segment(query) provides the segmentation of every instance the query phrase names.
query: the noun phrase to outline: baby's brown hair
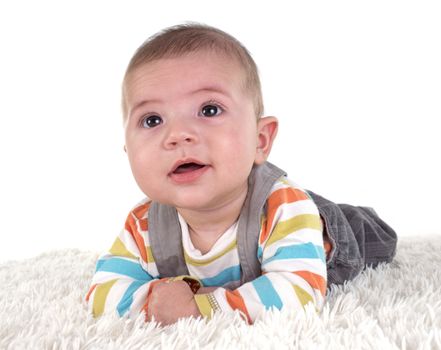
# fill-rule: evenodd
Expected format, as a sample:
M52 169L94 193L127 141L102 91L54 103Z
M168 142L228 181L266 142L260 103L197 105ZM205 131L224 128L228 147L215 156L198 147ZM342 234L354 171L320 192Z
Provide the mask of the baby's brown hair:
M260 118L263 114L263 101L260 81L258 73L258 68L247 49L236 39L230 35L216 28L205 25L191 23L169 27L147 39L137 50L130 61L126 70L123 81L123 88L122 105L124 120L127 118L127 107L125 95L125 88L129 73L141 65L160 59L167 58L174 58L187 54L200 51L207 51L218 52L228 56L236 60L242 68L245 74L244 88L249 92L253 99L256 118Z

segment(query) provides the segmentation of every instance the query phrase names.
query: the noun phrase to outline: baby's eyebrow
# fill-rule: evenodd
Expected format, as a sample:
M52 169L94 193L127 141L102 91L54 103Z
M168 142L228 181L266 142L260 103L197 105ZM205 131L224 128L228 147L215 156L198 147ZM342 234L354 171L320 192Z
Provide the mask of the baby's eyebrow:
M139 108L147 104L154 103L159 103L162 101L159 99L144 99L138 102L137 102L133 108L131 108L130 113L131 114Z
M201 88L199 88L191 92L191 94L196 94L202 92L210 92L219 93L224 95L228 97L232 97L231 96L230 92L219 86L215 85L208 85L210 86L205 86Z

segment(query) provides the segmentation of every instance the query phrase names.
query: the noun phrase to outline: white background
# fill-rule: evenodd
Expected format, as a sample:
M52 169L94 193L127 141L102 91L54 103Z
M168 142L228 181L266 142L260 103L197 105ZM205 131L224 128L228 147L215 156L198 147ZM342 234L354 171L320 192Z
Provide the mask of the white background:
M440 152L441 80L441 7L437 1L272 1L76 1L18 1L0 2L0 260L21 259L54 249L75 248L99 252L108 248L120 230L130 208L143 197L132 178L123 148L124 141L120 110L120 84L127 63L136 48L150 35L165 27L187 21L197 21L216 26L234 35L248 47L260 68L267 114L277 116L280 121L280 131L270 160L286 170L294 181L334 201L373 206L401 235L441 234L440 206L441 190Z

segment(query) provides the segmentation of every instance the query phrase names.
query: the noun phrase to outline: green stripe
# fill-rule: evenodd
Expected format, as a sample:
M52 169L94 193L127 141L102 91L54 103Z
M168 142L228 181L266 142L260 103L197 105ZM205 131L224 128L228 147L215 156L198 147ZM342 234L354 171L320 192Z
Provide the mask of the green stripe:
M235 240L223 251L219 253L211 258L203 261L199 261L194 259L189 256L184 252L185 259L186 263L187 263L193 266L204 266L208 265L222 256L226 254L232 250L236 248L236 244L237 244L236 240Z
M110 253L113 255L124 257L133 258L131 259L136 259L136 257L130 252L128 250L123 243L120 238L117 238L114 243L110 250Z
M148 263L154 263L155 261L154 257L153 256L152 250L150 246L146 246L147 260Z
M137 260L138 258L129 251L121 240L120 238L117 238L114 243L109 252L113 255L120 257L125 257ZM152 263L155 261L153 256L152 251L150 246L146 246L146 251L147 261L148 263Z
M307 228L321 230L321 224L320 217L315 214L302 214L294 217L285 221L279 222L275 227L271 235L266 244L266 247L284 238L288 235L296 231Z
M102 315L104 311L106 299L108 294L110 290L116 282L117 281L116 279L107 282L100 285L97 285L94 296L93 307L93 316L98 317Z
M313 299L310 294L300 287L296 285L293 285L294 291L297 296L299 300L303 307L304 306L308 304L308 303L313 302Z
M211 318L213 310L207 294L196 294L195 296L194 294L194 299L198 307L199 311L203 317Z

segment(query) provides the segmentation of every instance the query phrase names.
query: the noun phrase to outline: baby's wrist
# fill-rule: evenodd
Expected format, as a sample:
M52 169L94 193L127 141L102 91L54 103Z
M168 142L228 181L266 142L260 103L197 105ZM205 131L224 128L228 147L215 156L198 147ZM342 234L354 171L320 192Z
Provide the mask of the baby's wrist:
M172 282L177 281L181 281L185 282L189 286L193 293L194 294L196 294L202 286L202 284L198 279L191 276L185 275L181 275L183 276L179 276L170 278L169 279L168 281Z

